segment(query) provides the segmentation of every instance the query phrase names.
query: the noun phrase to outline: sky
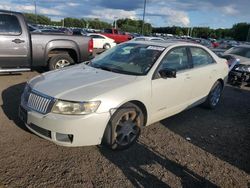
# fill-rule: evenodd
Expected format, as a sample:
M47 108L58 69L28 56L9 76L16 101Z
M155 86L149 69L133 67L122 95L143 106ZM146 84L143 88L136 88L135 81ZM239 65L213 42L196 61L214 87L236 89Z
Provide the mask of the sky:
M146 0L146 10L145 21L150 23L155 27L174 26L172 25L191 27L198 26L216 28L231 28L233 24L240 22L250 22L250 0ZM53 20L59 20L65 17L86 18L97 18L111 23L116 19L125 18L138 19L142 19L144 0L1 0L0 3L0 9L4 9L23 12L34 13L35 9L34 2L36 1L37 9L37 13L48 16Z

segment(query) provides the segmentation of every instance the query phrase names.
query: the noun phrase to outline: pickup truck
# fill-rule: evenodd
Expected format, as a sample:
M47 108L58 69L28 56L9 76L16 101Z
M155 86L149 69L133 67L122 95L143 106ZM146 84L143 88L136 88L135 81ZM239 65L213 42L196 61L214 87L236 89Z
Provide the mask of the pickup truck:
M57 69L72 64L82 62L88 60L91 55L92 57L93 47L93 41L90 37L84 36L76 36L54 33L33 33L29 31L28 26L23 15L21 13L3 10L0 10L0 72L15 72L28 71L35 67L42 66L47 67L51 70Z
M101 34L106 36L107 37L111 38L112 39L116 41L114 42L118 43L116 44L121 43L132 39L132 36L124 33L124 32L119 31L121 30L113 29L104 29L102 33Z

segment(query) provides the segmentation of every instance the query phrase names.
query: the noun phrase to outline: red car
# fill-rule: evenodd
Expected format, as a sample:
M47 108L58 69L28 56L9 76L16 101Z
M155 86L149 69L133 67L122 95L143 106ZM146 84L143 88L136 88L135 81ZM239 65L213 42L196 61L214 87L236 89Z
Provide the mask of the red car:
M112 38L111 39L115 40L116 43L121 43L132 39L132 36L124 33L124 32L119 31L121 30L113 29L104 29L104 32L100 34L107 36L106 37Z

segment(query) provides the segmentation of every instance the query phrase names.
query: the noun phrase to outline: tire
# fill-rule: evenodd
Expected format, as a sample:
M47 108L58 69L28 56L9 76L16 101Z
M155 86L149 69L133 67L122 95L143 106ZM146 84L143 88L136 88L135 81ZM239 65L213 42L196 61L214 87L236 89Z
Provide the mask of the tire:
M48 64L49 70L54 70L62 68L70 65L75 63L73 59L67 54L59 54L52 56L49 60L49 66Z
M213 86L209 93L209 94L206 100L203 104L203 106L209 109L214 109L216 107L220 100L223 88L222 84L218 81L213 85Z
M104 44L103 48L106 50L111 48L111 45L109 43L105 43L107 44Z
M118 109L112 116L105 130L104 136L103 139L103 143L113 150L119 150L126 149L135 143L141 132L141 129L144 124L144 116L141 109L139 107L132 103L127 103Z

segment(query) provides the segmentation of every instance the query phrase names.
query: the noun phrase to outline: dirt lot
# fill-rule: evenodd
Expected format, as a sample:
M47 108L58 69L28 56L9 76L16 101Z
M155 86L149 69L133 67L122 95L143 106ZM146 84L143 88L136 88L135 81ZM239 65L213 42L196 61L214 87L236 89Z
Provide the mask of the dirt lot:
M136 145L126 151L114 152L99 146L71 148L58 146L35 135L28 131L18 119L17 115L20 98L26 80L38 74L36 71L17 75L0 75L0 90L1 94L0 101L1 106L0 111L0 187L93 187L218 187L250 187L250 102L250 89L241 89L226 87L221 103L216 110L210 111L199 107L189 110L150 126L144 129L141 137Z

